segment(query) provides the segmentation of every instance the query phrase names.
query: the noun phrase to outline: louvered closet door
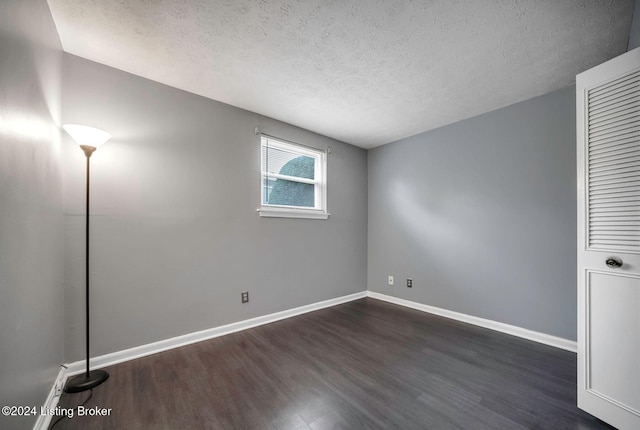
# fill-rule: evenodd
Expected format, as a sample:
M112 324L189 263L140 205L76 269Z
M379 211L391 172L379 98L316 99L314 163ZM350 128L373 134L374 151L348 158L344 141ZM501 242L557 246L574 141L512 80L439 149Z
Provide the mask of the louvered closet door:
M578 214L578 406L590 413L620 429L640 429L640 47L581 74L576 79L577 96Z

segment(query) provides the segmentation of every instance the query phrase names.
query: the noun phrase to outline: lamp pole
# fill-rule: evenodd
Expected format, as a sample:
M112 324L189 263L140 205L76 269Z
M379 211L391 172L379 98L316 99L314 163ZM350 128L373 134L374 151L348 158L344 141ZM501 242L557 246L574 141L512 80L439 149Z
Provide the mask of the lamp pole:
M85 216L86 220L85 247L85 278L86 292L85 297L86 301L85 305L86 315L86 378L90 379L90 368L89 363L90 349L89 344L90 346L90 304L89 296L90 288L90 269L89 265L90 259L90 248L89 243L90 227L89 229L90 221L90 158L92 154L97 148L85 145L80 146L85 153L86 159L86 209Z

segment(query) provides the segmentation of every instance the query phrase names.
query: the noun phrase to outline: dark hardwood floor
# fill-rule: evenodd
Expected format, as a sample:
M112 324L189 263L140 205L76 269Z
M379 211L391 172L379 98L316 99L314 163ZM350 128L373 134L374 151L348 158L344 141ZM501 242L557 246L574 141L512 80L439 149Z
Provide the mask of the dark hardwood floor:
M55 429L427 429L608 429L612 428L578 409L576 405L576 354L504 334L367 298L109 367L110 380L95 389L85 407L111 408L111 416L65 418L55 425ZM82 404L89 392L63 395L58 406L67 408Z

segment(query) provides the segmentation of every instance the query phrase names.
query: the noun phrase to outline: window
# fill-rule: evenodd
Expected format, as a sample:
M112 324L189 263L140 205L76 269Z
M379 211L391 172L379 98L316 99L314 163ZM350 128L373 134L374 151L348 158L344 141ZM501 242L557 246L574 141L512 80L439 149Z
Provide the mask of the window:
M325 152L282 141L263 135L261 139L261 207L259 211L261 216L276 217L315 218L325 219L329 217L326 208L326 156Z

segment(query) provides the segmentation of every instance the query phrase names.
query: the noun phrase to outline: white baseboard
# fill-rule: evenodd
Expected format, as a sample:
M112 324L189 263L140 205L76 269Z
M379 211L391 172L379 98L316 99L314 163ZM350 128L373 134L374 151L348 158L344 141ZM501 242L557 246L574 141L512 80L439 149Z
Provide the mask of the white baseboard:
M168 339L120 351L91 358L90 365L92 369L96 369L143 357L187 345L221 336L262 325L321 309L363 298L367 296L367 291L360 292L299 307L230 324L183 335ZM85 369L86 361L82 360L67 364L66 377L82 373Z
M367 291L367 296L376 299L448 318L490 329L551 346L576 353L577 351L577 343L573 341L503 323L464 314L432 306L403 299L371 291Z
M56 408L60 399L60 392L57 392L57 389L62 390L67 376L64 367L61 367L52 387L42 407L44 410L52 410ZM36 422L33 428L35 430L43 430L47 429L53 417L52 415L43 414L39 414Z
M108 354L91 358L90 362L91 370L105 367L180 347L232 333L289 318L298 315L333 306L367 297L367 291L360 292L303 306L230 324L200 331ZM63 365L43 406L47 409L55 409L61 396L56 394L56 387L62 389L68 378L81 373L85 371L86 361L82 360ZM44 430L48 427L52 417L40 414L33 428L35 430Z
M577 352L577 346L576 342L514 326L423 304L370 291L356 293L250 319L183 335L144 345L91 358L90 363L92 369L101 368L210 339L281 320L302 314L363 298L368 297L456 320L505 333L573 352ZM43 407L49 409L55 409L61 396L56 395L56 387L63 387L68 377L82 373L85 369L85 361L81 360L62 366L60 371ZM51 420L52 416L40 415L33 430L43 430L47 428Z

